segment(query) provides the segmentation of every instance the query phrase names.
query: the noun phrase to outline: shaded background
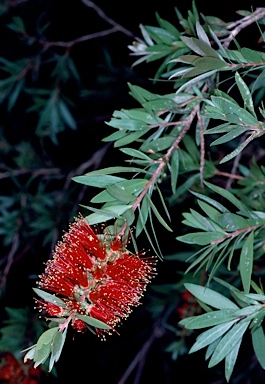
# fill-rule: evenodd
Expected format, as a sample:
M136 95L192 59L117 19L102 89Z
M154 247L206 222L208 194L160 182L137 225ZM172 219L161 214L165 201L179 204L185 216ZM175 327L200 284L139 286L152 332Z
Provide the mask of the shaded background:
M122 165L123 158L121 153L101 140L112 132L106 124L115 110L137 106L128 93L128 82L158 93L173 92L169 83L151 81L158 67L157 62L132 67L134 59L130 54L128 47L135 37L141 37L139 24L157 26L155 13L174 24L178 21L173 7L177 6L184 16L192 6L191 1L154 1L147 3L137 0L133 2L108 1L96 1L96 5L102 9L106 15L124 27L129 33L118 32L64 47L57 42L69 42L86 35L99 32L109 28L109 24L82 2L14 0L1 2L0 39L0 57L25 69L28 61L32 65L27 74L19 73L25 80L20 89L6 88L5 81L12 73L12 65L0 60L0 114L0 165L1 204L0 235L2 239L1 262L1 315L4 323L7 317L4 307L33 309L32 291L37 275L43 272L43 263L48 259L55 244L74 216L79 210L79 203L87 204L97 191L85 188L71 181L71 177L105 166ZM120 329L120 335L113 335L103 342L89 332L84 335L69 332L62 355L56 366L58 376L44 375L43 383L64 383L68 380L76 382L121 384L150 382L168 384L185 379L186 384L199 378L204 383L221 383L222 367L209 370L205 368L204 353L181 357L173 362L171 354L165 351L173 335L155 326L155 306L166 305L163 297L155 305L151 298L156 294L149 289L142 305L133 312ZM52 91L58 88L76 124L75 130L66 125L55 137L45 130L36 131L44 104L39 101L42 97L47 101L48 93L35 93L40 90ZM260 4L254 1L226 1L222 3L196 1L197 9L204 14L216 16L226 21L234 20L236 9L250 9ZM155 284L177 283L176 266L168 260L159 265ZM176 244L173 236L159 229L162 250L164 254L174 253ZM56 67L64 55L74 63L68 73L64 66ZM31 323L39 322L37 318L30 317L25 339L35 341L31 331ZM239 36L246 46L253 43L248 29ZM18 18L24 21L26 33L9 25L19 25ZM168 297L169 305L177 305L179 297ZM248 352L242 353L242 367L249 358ZM146 238L139 238L139 248L146 247ZM174 211L174 223L180 222L179 213ZM177 319L172 313L172 324L176 325ZM15 74L14 83L18 82L17 71L13 68ZM15 335L24 345L25 338ZM238 376L242 383L246 380Z

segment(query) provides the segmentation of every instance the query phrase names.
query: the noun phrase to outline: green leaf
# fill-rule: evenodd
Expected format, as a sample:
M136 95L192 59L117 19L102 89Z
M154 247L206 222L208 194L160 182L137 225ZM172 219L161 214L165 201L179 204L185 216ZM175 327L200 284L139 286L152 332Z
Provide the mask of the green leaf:
M36 351L40 350L43 346L44 345L49 345L51 344L53 339L55 335L58 330L58 327L54 327L47 330L43 333L42 334L39 338L36 345Z
M193 353L209 345L217 340L232 327L236 320L232 320L215 326L206 331L202 332L197 338L196 342L193 345L189 351L189 353Z
M96 175L91 175L93 176L88 175L78 176L72 178L72 180L78 183L89 186L100 188L104 188L108 186L108 185L112 185L122 181L125 181L126 179L119 177L108 175L101 174L100 177Z
M124 203L128 203L133 202L137 199L136 198L133 194L130 193L118 186L112 185L108 186L107 185L107 190L115 199L120 201Z
M204 42L196 38L192 37L191 38L184 36L181 37L181 38L184 43L193 51L201 56L206 56L215 57L219 59L219 54L210 46Z
M223 158L220 162L220 164L222 164L232 159L238 155L254 138L254 136L250 136L249 138L242 143L234 150Z
M149 142L143 144L140 149L143 151L148 152L152 151L156 153L162 151L171 147L176 139L175 137L169 136L165 136Z
M165 221L162 217L158 211L156 207L152 201L149 195L148 194L146 195L149 201L150 205L150 206L152 209L152 210L159 221L167 230L172 232L172 230Z
M239 201L230 191L226 190L223 188L205 181L204 180L204 184L209 188L220 195L225 198L238 208L239 210L243 212L247 211L247 209L244 205L244 204Z
M74 119L67 106L63 100L60 100L58 103L58 107L60 111L60 113L64 121L70 128L75 130L77 127L77 125Z
M179 171L179 151L176 149L175 149L172 154L170 161L170 167L171 179L171 183L172 193L175 194Z
M265 369L265 352L264 354L265 348L265 338L263 329L261 325L255 329L252 333L251 335L252 337L252 342L254 351L259 362L262 368Z
M138 150L131 148L121 148L120 151L124 153L133 157L134 157L151 162L152 160L152 159L142 152Z
M219 145L230 141L247 131L249 129L246 127L239 127L232 130L226 134L215 140L211 143L211 147L213 145Z
M150 129L149 127L136 132L135 132L128 134L125 136L119 139L114 143L114 147L116 148L124 146L136 141L141 137L147 133L148 133Z
M185 283L184 285L187 290L193 294L196 298L209 305L215 308L220 309L238 309L238 306L236 304L226 297L217 292L212 290L212 289L191 283Z
M249 224L247 220L241 216L228 212L230 213L219 214L216 221L222 227L224 231L233 232L237 230L243 229L246 228L246 230L249 226Z
M109 326L103 322L90 316L83 315L79 315L78 313L77 318L78 318L83 321L87 324L96 328L105 329L110 329L110 326Z
M246 322L240 322L234 325L225 335L220 341L215 350L209 362L208 368L209 367L210 368L216 365L227 356L242 338L250 322L248 321Z
M176 95L181 92L188 87L190 87L195 84L200 82L202 80L211 76L217 72L218 70L215 69L197 76L188 81L179 87L176 92ZM170 79L174 77L175 77L174 74L170 77Z
M148 183L148 179L135 179L137 178L130 180L126 180L116 184L114 186L119 188L125 191L130 194L135 195L137 196L143 189L146 184ZM100 203L107 202L116 201L115 197L108 192L108 190L104 190L91 199L92 204L93 203Z
M244 290L244 292L249 293L250 288L251 278L253 266L253 248L254 238L253 231L252 231L245 240L240 254L240 261L239 266L240 270L240 274Z
M256 116L254 106L251 93L247 85L242 78L238 72L236 72L235 77L236 82L242 98L244 103L244 106L252 113L255 118Z
M40 349L37 350L36 348L36 352L34 356L34 363L35 361L34 368L35 368L41 364L43 364L47 359L48 358L51 351L51 347L52 346L44 344Z
M49 302L53 304L57 305L62 308L65 308L65 303L59 298L52 294L46 292L37 288L33 288L33 290L36 294L47 302Z
M198 199L198 204L201 208L207 215L209 217L215 222L216 222L217 217L221 216L220 215L220 211L212 207L208 204L203 201L199 200Z
M129 209L131 208L131 205L123 205L122 204L118 205L108 206L107 208L97 209L96 209L92 207L81 205L83 207L90 210L95 213L89 214L91 215L86 216L86 220L88 221L90 225L92 225L107 221L108 220L119 217Z
M221 309L223 310L219 310L210 312L197 316L186 325L187 330L188 329L197 329L209 327L223 323L231 320L236 318L238 316L233 313L235 313L235 309Z
M240 339L231 351L226 355L225 360L225 375L227 382L229 381L233 371L238 355L242 339Z
M215 200L205 195L195 192L191 190L190 191L191 193L199 198L204 201L211 205L221 212L229 212L229 210L221 204Z
M252 63L260 63L264 62L263 53L264 52L260 52L260 54L258 51L250 49L246 47L243 47L241 50L242 55L246 58L247 62Z
M209 46L211 47L211 45L208 37L205 31L201 25L197 20L196 22L196 31L199 39Z
M218 240L225 239L225 237L224 233L220 232L195 232L193 233L192 233L181 236L176 237L177 240L180 241L190 244L206 245Z
M147 128L147 124L142 121L138 120L134 120L126 117L127 118L119 119L112 118L110 122L106 122L106 124L112 127L122 129L122 130L137 131L142 130Z
M65 342L67 332L67 328L62 332L58 331L54 336L51 348L51 355L49 365L49 371L50 373L53 367L55 361L56 363L59 359Z

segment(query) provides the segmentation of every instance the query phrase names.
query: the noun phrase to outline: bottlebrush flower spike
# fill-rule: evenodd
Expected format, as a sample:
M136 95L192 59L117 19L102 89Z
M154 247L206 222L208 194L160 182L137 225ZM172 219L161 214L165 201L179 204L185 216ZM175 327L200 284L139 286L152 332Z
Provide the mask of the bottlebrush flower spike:
M60 319L60 330L64 329L70 322L74 329L81 332L87 329L86 324L82 319L82 315L98 320L108 325L110 329L96 328L97 334L104 338L104 332L111 333L110 330L114 330L117 325L130 314L132 307L140 305L139 301L147 285L155 274L155 265L156 261L155 257L144 258L144 253L132 254L126 249L127 241L123 241L119 236L98 236L88 224L81 214L70 226L69 231L63 235L62 241L57 244L53 254L53 258L47 262L45 271L40 277L38 285L42 290L52 293L55 299L53 303L42 298L39 302L39 308L51 317L55 316Z

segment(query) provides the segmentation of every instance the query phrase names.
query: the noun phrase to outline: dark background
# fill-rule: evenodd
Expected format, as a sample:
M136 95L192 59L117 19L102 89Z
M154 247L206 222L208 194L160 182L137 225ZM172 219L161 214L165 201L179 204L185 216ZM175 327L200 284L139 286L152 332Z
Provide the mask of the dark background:
M84 86L88 91L82 99L79 98L79 88L74 84L68 86L67 92L77 103L74 112L78 127L77 131L67 130L58 136L58 146L46 139L45 144L46 157L56 166L69 173L87 160L98 150L104 147L101 140L112 132L106 124L115 110L135 107L135 102L128 94L128 81L159 93L173 92L166 83L153 84L152 80L157 68L157 63L144 64L131 68L135 58L131 56L127 46L132 43L132 38L120 32L103 37L77 44L72 48L70 54L79 69ZM84 335L69 332L62 355L56 366L58 374L57 378L50 375L44 377L43 382L61 384L68 382L96 384L100 383L117 384L143 384L151 382L155 384L191 383L197 380L204 383L223 383L223 366L211 370L205 369L204 353L181 357L176 362L172 361L170 354L166 353L167 335L158 335L145 361L143 353L143 368L138 379L135 369L124 382L126 368L132 367L136 355L151 336L153 331L150 325L153 320L151 314L143 308L149 304L148 294L142 301L143 305L133 311L128 320L119 329L120 335L112 335L104 342L88 332ZM88 8L80 1L40 1L36 3L29 0L10 11L26 20L28 30L34 34L36 20L45 17L51 22L46 36L48 41L69 41L82 36L109 28L106 22L100 19L93 10ZM174 24L178 22L174 9L176 5L185 17L192 4L192 1L136 1L124 2L116 1L96 1L97 5L111 18L135 35L141 37L139 24L157 26L155 13ZM41 273L50 251L49 246L44 247L36 243L28 258L22 258L15 263L9 274L3 306L18 307L34 305L31 295L32 281L27 276ZM5 127L5 133L10 143L15 146L22 140L33 140L37 141L30 126L34 127L34 119L24 114L22 102L12 113L2 109L2 118L7 120ZM236 20L235 12L239 9L251 10L251 6L264 6L263 2L247 1L196 1L197 10L206 15L216 16L226 21ZM3 51L10 60L26 54L21 47L17 47L11 33L5 38L6 29L2 23L2 38L0 44L0 56ZM120 152L108 146L104 156L98 160L98 166L121 165L122 157ZM159 267L159 275L155 283L171 282L175 277L169 262L164 262ZM161 246L164 253L172 253L175 248L174 237L164 237L161 231ZM247 45L253 43L248 29L240 38ZM85 191L83 202L94 196L94 191ZM50 72L42 73L43 84L49 80ZM242 367L248 360L248 353L242 352ZM63 230L67 226L62 217L58 227ZM21 126L17 127L14 123L20 115ZM82 188L70 182L69 188ZM247 380L238 376L243 384ZM1 20L8 22L8 15ZM59 47L53 49L60 53ZM4 188L9 189L5 183Z

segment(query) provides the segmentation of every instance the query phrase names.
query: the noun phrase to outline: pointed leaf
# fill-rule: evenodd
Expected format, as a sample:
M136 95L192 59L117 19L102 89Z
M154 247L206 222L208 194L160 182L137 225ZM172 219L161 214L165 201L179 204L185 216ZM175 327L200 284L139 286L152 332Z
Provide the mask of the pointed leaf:
M242 78L238 72L236 72L235 77L236 82L240 92L241 96L243 100L244 104L249 111L256 117L254 106L251 93L247 85Z
M242 343L242 339L240 339L236 345L234 347L228 354L225 358L225 376L228 383L229 381L231 376L236 362L240 347L241 343Z
M249 293L250 288L251 278L253 266L253 247L254 239L253 230L246 239L243 244L243 246L240 255L240 261L239 265L241 278L244 290L244 292Z
M235 309L223 309L221 310L214 311L197 316L186 325L187 330L188 329L197 329L209 327L217 325L231 320L236 318L238 316L233 313L235 313Z
M212 289L191 283L188 283L184 284L185 288L190 292L198 299L207 304L215 308L220 309L238 309L238 306L236 304L226 297L217 292L212 290Z
M195 342L189 351L189 353L192 353L197 351L205 347L214 342L218 339L231 328L236 321L237 320L231 320L233 321L226 322L215 326L200 334Z
M59 298L54 295L37 288L33 288L33 289L36 294L47 302L53 303L53 304L57 305L62 308L65 308L65 303Z
M90 316L83 315L79 315L78 313L77 318L78 318L85 322L87 324L92 326L96 328L106 329L110 329L110 326L109 326L103 322Z
M258 326L252 333L252 342L253 346L257 359L259 362L262 368L265 369L265 352L264 354L265 348L265 339L264 332L262 326Z
M226 357L242 338L250 322L246 321L247 322L240 322L234 325L225 335L220 341L215 350L209 362L208 368L209 367L210 368L216 365Z

